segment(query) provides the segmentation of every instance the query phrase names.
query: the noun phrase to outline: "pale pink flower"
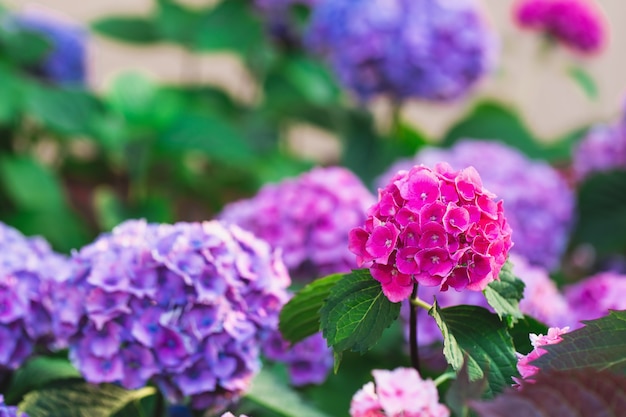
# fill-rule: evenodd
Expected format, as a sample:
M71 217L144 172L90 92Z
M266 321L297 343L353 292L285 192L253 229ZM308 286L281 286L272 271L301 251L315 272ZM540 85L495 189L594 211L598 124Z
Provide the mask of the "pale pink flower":
M423 380L414 368L398 368L392 371L384 370L372 370L375 383L369 382L355 394L351 402L350 411L351 417L449 417L449 410L445 406L439 403L438 391L433 381L429 379Z
M523 379L526 383L532 383L535 381L533 377L539 371L538 367L530 364L535 360L544 355L547 351L541 348L543 346L556 344L562 341L562 335L570 331L569 327L560 328L556 327L550 327L546 335L542 335L530 334L530 339L531 343L534 348L528 355L524 355L518 354L518 361L517 368L522 378L522 380L515 378L514 379L516 383L514 386L518 388L521 383Z

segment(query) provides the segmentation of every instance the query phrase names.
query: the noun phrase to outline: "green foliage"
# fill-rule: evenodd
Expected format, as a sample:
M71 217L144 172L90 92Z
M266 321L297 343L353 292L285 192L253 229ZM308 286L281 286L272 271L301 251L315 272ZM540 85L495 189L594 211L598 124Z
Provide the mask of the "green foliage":
M344 274L334 274L316 280L306 286L295 295L282 309L280 315L280 330L284 338L293 343L297 342L320 331L320 310L336 284L343 278Z
M561 336L563 340L557 344L541 347L549 352L532 362L532 365L537 366L543 371L558 370L576 370L588 368L593 368L599 370L609 370L615 373L626 375L626 332L626 311L611 311L608 316L594 320L583 321L585 326Z
M346 275L334 285L321 310L321 326L323 334L329 345L337 353L347 350L363 353L370 349L380 338L383 332L398 317L400 310L400 303L391 303L383 293L380 283L371 277L369 270L356 270Z
M578 189L577 206L577 222L571 238L571 245L591 244L598 254L603 255L614 253L623 253L626 249L626 233L616 232L626 230L626 171L612 171L608 172L601 172L593 174L584 181Z
M277 377L264 369L254 379L251 387L245 395L245 399L253 402L268 410L271 410L272 416L292 417L296 416L301 417L328 417L326 414L318 410L304 400L300 395L290 388L281 383Z
M6 402L10 404L15 404L19 402L26 393L44 387L53 383L62 384L62 380L81 377L79 373L65 358L47 357L35 357L28 361L18 369L11 379L11 383L5 395Z
M519 301L523 298L525 284L513 274L513 265L508 259L500 271L499 279L491 282L483 292L489 304L495 311L501 319L506 318L508 324L512 325L519 319L525 317L519 309Z
M513 327L508 329L508 331L512 338L515 347L515 351L521 354L525 355L531 352L533 349L529 336L531 334L547 334L548 326L529 316L524 316L523 319L517 321Z
M444 337L444 354L448 363L456 370L460 370L466 360L470 381L486 378L488 383L488 388L486 395L493 396L512 384L511 377L517 375L516 365L517 361L512 341L505 324L500 321L498 317L482 307L461 305L442 309L435 303L429 313L434 317Z
M129 391L114 385L108 384L93 385L78 379L64 381L62 385L52 384L27 394L19 405L20 410L26 413L31 417L113 417L148 416L152 415L152 410L144 410L142 400L148 397L157 395L154 387L148 387L133 391Z
M153 21L149 18L128 16L108 16L92 23L91 28L100 34L117 40L140 45L151 44L159 41L161 38Z
M571 370L541 374L536 378L536 382L524 384L521 390L510 389L504 394L489 402L471 402L471 408L477 412L479 417L541 417L545 416L556 417L585 416L622 416L626 405L626 378L607 372L599 372L592 370Z
M591 99L598 99L598 87L595 81L591 75L580 66L572 66L568 71L568 75L578 84L586 95Z

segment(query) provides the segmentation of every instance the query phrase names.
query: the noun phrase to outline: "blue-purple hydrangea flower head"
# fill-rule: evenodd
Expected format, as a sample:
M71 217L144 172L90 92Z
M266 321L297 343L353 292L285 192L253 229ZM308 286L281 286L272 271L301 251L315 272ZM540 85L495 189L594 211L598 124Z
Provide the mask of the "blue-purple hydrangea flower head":
M78 284L84 286L86 294L85 324L70 345L70 358L87 380L94 383L113 382L128 388L139 388L151 380L157 384L169 400L174 403L190 397L192 407L220 411L245 390L260 367L260 340L277 327L279 311L288 298L286 289L290 282L289 276L277 253L264 242L235 226L225 226L217 221L168 225L149 224L143 221L127 221L74 254L73 258L78 266Z
M494 67L497 50L496 36L486 21L484 12L478 0L327 0L314 7L308 33L308 42L313 50L325 56L343 84L363 100L384 93L397 100L412 98L434 101L445 101L464 96L473 85Z
M52 251L44 239L39 237L27 238L15 229L0 222L0 372L17 369L34 351L36 345L46 348L55 346L58 342L55 333L56 328L53 318L58 310L52 301L56 284L63 281L67 276L69 270L66 258Z
M377 182L383 185L399 169L405 169L416 163L432 166L441 161L447 161L455 170L471 165L480 173L484 186L497 195L504 203L508 221L513 231L512 239L515 245L512 251L524 257L533 265L537 265L552 270L557 267L564 252L574 220L575 196L564 177L555 169L545 162L530 159L517 150L499 142L464 139L448 149L429 147L423 148L412 160L400 161L392 166Z
M61 84L84 84L86 76L86 48L85 43L87 31L82 28L40 12L28 12L12 16L17 28L35 33L45 38L49 43L49 49L42 62L31 69L35 74L50 82Z
M357 267L354 257L348 248L348 233L350 229L364 222L366 209L375 201L374 196L353 173L342 167L334 167L324 168L318 167L295 178L286 179L279 183L266 185L254 197L229 204L223 210L219 216L224 222L236 224L258 236L282 251L284 261L294 279L308 281L331 273L346 272Z

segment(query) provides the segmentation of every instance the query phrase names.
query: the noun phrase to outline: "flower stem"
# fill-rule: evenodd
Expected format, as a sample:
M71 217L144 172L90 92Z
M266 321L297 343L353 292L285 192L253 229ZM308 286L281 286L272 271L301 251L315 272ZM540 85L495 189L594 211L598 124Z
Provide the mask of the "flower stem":
M415 300L420 300L417 296L418 290L418 284L415 282L412 293L410 300L410 318L409 322L410 332L409 336L410 342L410 351L411 363L414 368L420 373L419 355L418 348L417 321L417 312L418 304L414 303Z
M433 381L435 385L435 386L439 386L442 383L450 379L455 379L456 377L456 373L454 372L445 372L438 377Z
M417 307L421 307L427 310L427 311L431 309L432 307L433 306L429 304L422 300L418 297L411 297L410 301L412 305L416 306Z

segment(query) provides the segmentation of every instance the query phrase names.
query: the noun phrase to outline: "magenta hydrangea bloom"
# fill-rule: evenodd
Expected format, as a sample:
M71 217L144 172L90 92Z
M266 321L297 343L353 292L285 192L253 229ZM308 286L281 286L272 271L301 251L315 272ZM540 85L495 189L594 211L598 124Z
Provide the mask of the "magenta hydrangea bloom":
M350 250L357 255L359 265L369 267L372 276L381 283L384 294L394 303L408 298L415 283L436 287L445 292L450 286L458 291L465 290L481 291L492 281L496 279L512 245L510 228L505 218L502 201L496 202L495 195L484 188L478 172L472 166L454 172L449 164L444 163L436 165L434 170L422 165L398 172L384 188L379 189L379 201L368 210L368 217L364 226L350 230Z
M610 272L601 272L585 279L577 283L565 287L564 292L572 314L572 323L575 328L582 326L581 320L593 320L608 315L610 309L615 310L626 310L626 297L623 296L626 291L626 275Z
M308 282L315 278L333 273L348 272L357 266L354 257L348 249L348 234L351 229L365 221L365 211L375 200L374 196L353 173L343 167L334 167L324 168L318 167L295 178L286 179L279 183L266 185L252 198L228 204L219 215L219 219L228 223L236 224L268 242L273 247L281 250L285 264L293 278Z
M15 229L0 222L0 341L0 372L17 369L34 351L36 345L45 348L63 347L63 337L57 335L61 330L56 324L55 318L64 313L59 305L52 302L60 286L69 276L70 270L69 263L65 257L52 251L47 242L41 237L26 237Z
M541 347L543 346L556 344L562 341L562 335L570 331L569 327L560 328L554 327L550 327L546 335L542 335L530 334L530 340L534 349L527 355L517 354L518 358L517 368L521 376L521 379L513 378L515 382L514 386L519 387L523 381L527 383L532 383L535 381L533 377L540 369L530 363L547 353L547 351Z
M622 121L615 124L607 124L597 125L591 128L574 149L573 153L572 164L573 172L576 180L580 182L593 173L607 171L614 169L619 169L626 170L626 123Z
M325 56L342 83L362 99L368 99L376 95L385 94L397 100L412 98L435 101L446 101L461 97L494 67L497 50L496 34L487 23L482 9L476 0L456 0L452 3L442 0L335 0L322 2L314 7L308 31L308 38L311 48Z
M464 139L447 149L432 147L422 148L412 160L399 161L380 177L378 184L386 184L398 169L407 169L416 163L432 167L440 161L447 161L453 168L458 169L471 165L477 169L486 188L493 192L505 203L508 222L514 232L515 253L522 256L532 264L551 270L559 266L561 257L565 251L574 222L575 208L575 194L563 176L555 169L545 162L530 159L516 149L499 142L482 140Z
M514 19L523 28L538 31L559 42L571 49L584 54L591 54L600 51L606 42L606 24L599 9L593 1L585 0L520 0L514 7Z
M260 342L278 327L278 313L288 298L289 275L278 254L264 242L236 226L225 226L217 221L168 225L148 224L144 221L126 221L73 255L76 266L76 285L82 286L86 294L83 326L70 342L70 359L87 380L94 383L113 382L130 389L141 387L151 380L157 384L172 403L189 396L192 406L221 410L245 390L260 367Z
M392 371L384 370L372 370L375 383L369 382L356 392L350 404L350 417L419 417L423 416L434 417L447 417L451 414L445 405L439 403L439 397L435 383L431 379L424 380L414 368L398 368Z
M0 417L28 417L27 413L20 412L16 406L9 406L4 403L4 399L3 395L0 394Z

